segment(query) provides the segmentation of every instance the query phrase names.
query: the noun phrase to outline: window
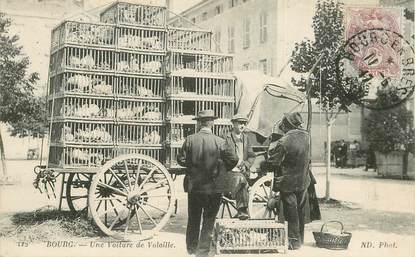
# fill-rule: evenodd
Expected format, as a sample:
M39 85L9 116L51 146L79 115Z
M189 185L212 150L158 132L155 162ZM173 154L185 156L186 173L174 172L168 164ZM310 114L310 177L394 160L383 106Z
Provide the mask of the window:
M262 12L260 15L260 29L259 27L260 35L260 43L265 43L267 40L267 12Z
M231 8L235 7L238 3L238 0L230 0L230 5L229 3L230 8Z
M246 63L242 65L242 70L245 71L249 70L250 68L250 64L248 63Z
M228 52L230 53L234 53L235 51L235 28L234 26L230 26L229 28L228 26Z
M267 59L263 59L259 61L259 65L258 69L264 73L265 74L267 74Z
M203 12L202 15L202 21L208 20L207 19L208 13L207 12Z
M220 27L219 30L218 28L214 34L214 41L216 48L216 52L221 52L220 46L221 44L221 34Z
M245 18L243 22L243 48L249 48L250 42L250 22L249 18Z
M221 14L223 11L223 6L221 5L219 5L215 7L215 15Z

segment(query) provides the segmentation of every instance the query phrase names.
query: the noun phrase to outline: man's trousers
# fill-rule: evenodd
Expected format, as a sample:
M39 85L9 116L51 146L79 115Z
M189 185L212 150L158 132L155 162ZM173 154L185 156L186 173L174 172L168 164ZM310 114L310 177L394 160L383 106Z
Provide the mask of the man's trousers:
M188 193L188 221L186 233L186 246L189 254L196 254L196 256L204 257L208 255L212 241L212 234L216 216L218 212L221 201L221 194L210 194L194 192L192 193ZM200 225L202 222L202 227L200 230Z
M304 232L305 206L307 199L307 188L306 190L294 192L281 192L281 199L283 203L283 210L285 219L288 223L288 235L290 243L293 248L299 248L303 244L304 240Z

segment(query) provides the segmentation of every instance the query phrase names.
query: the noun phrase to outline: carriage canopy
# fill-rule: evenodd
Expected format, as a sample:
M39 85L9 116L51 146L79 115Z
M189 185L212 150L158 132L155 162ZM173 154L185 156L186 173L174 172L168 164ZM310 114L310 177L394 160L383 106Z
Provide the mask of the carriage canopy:
M272 129L275 123L282 118L283 114L295 111L300 111L305 101L305 95L288 83L280 79L265 75L258 71L241 71L235 72L236 80L236 111L249 117L249 121L247 125L248 129L257 133L264 137L268 137L272 133Z

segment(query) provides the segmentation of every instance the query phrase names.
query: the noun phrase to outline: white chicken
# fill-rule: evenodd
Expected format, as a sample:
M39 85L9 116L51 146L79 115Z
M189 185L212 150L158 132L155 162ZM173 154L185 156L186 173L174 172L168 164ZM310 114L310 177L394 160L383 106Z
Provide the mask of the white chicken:
M122 71L128 71L129 69L129 67L128 62L124 61L119 61L117 64L117 70Z
M153 130L150 134L151 143L154 144L158 144L160 141L160 136L158 132L159 131Z
M88 69L94 68L95 64L95 62L94 58L90 55L88 55L84 56L80 61L81 61L81 66Z
M67 84L73 86L73 90L83 92L88 89L88 88L91 84L91 80L89 77L81 75L74 75L67 80Z
M139 72L140 70L140 65L138 59L132 58L129 65L130 71L135 72Z
M93 87L92 92L98 94L103 94L107 95L112 93L112 89L111 85L103 84L98 84Z
M81 66L81 59L75 56L70 56L69 61L69 65L74 67L78 67Z
M161 63L158 61L151 61L143 63L142 68L142 72L145 73L154 73L159 72L159 71L161 67Z

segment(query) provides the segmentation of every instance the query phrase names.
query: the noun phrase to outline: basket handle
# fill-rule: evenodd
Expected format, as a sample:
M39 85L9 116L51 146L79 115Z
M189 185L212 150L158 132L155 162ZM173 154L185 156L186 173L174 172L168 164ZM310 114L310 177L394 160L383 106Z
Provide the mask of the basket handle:
M334 221L329 221L324 223L321 228L321 231L319 232L323 232L324 227L328 224L331 223L337 223L341 225L341 233L343 233L343 229L344 229L343 223L339 221L333 220Z

